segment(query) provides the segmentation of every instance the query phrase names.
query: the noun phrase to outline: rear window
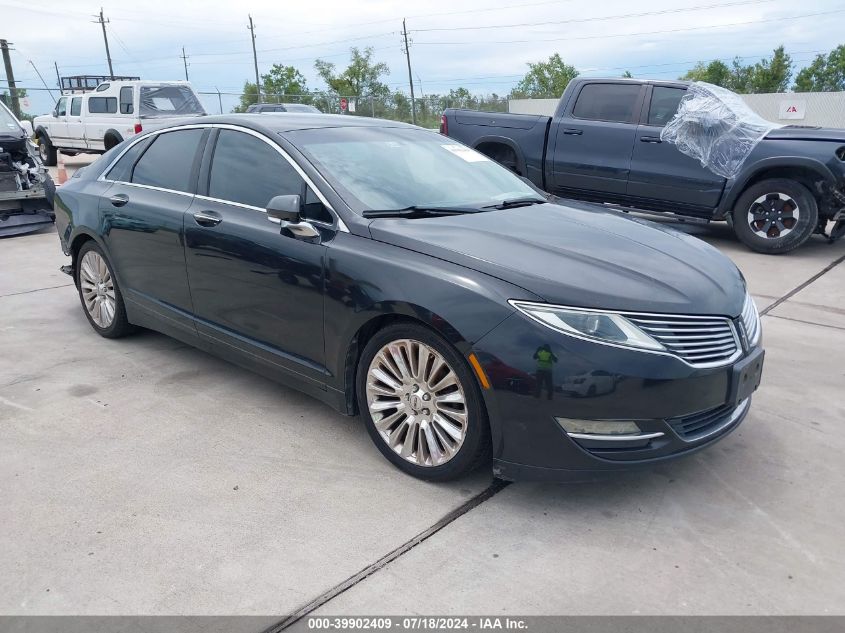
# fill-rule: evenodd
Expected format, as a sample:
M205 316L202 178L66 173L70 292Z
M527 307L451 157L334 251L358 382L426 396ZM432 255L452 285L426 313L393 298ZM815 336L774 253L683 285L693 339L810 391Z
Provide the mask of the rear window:
M134 110L133 97L133 88L130 86L125 86L120 88L120 114L133 114Z
M89 97L88 102L88 112L93 114L106 113L112 114L117 112L117 98L113 97Z
M82 98L78 97L71 100L71 110L70 112L71 116L80 116L81 112Z
M191 129L159 134L135 165L131 183L153 186L176 191L192 192L193 188L191 178L194 160L200 141L204 133L204 129Z
M589 84L584 86L579 94L572 114L578 118L602 121L630 123L634 121L634 112L641 89L640 85L634 84L622 83L618 84Z
M191 88L187 86L161 86L157 87L143 86L140 89L140 101L139 116L144 117L188 115L204 115L205 112Z
M678 109L679 103L686 91L685 89L659 86L653 88L648 117L648 125L663 126L674 116Z

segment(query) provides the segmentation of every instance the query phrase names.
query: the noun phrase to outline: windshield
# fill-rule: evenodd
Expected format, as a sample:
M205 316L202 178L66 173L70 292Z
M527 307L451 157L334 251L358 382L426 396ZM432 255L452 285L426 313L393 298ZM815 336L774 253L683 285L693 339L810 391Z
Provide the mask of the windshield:
M191 88L187 86L141 86L140 91L140 117L199 115L205 115L205 112Z
M7 133L12 131L17 132L21 130L20 125L10 111L6 108L4 104L0 103L0 132L5 132Z
M404 128L349 127L312 129L286 133L296 146L306 155L351 207L359 213L369 210L403 209L410 207L480 207L511 199L530 197L542 199L535 190L510 171L477 152L435 132Z

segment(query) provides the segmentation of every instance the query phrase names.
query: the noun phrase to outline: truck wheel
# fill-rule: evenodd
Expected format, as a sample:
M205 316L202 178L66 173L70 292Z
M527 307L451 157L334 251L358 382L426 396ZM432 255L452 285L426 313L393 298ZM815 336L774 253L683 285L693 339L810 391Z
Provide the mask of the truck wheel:
M49 139L45 134L38 135L38 148L41 161L47 166L55 166L57 163L57 152L55 147L53 147Z
M817 202L809 190L798 182L787 179L768 179L752 185L738 199L732 214L734 231L739 239L754 251L767 254L780 254L788 252L803 244L813 234L818 222L818 207Z

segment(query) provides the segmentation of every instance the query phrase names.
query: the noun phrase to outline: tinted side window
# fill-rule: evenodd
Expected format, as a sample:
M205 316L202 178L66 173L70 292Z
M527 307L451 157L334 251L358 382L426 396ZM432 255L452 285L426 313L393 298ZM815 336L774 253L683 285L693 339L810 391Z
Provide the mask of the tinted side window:
M648 125L664 126L674 115L677 111L679 103L686 91L684 89L658 86L653 86L651 101L648 116Z
M117 99L114 97L89 97L88 102L88 113L117 113Z
M202 129L192 129L159 134L154 140L135 166L132 178L133 183L141 184L179 191L192 192L191 174L197 149L204 132Z
M56 107L56 116L65 116L66 114L67 98L61 98L58 103Z
M134 110L133 95L133 88L130 86L125 86L120 89L119 98L120 96L120 114L132 114Z
M78 98L73 98L71 101L71 110L70 112L71 116L81 116L81 110L82 98L80 97Z
M634 121L634 111L641 88L638 84L588 84L582 88L578 97L572 114L578 118L605 121L628 123Z
M289 163L273 148L265 142L251 135L231 130L221 130L217 140L210 172L209 189L208 196L219 199L264 208L273 197L279 195L302 195L304 181Z
M149 143L147 139L134 144L118 161L106 176L106 179L123 182L131 182L132 172L135 163Z

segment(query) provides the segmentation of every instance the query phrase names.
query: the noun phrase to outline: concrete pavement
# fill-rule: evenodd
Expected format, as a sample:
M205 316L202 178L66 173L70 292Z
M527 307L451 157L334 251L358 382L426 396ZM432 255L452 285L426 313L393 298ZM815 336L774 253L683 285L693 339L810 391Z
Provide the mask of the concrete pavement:
M88 326L69 278L56 271L63 260L54 231L0 241L0 572L0 614L287 614L308 605L314 613L641 614L845 614L845 518L841 387L845 376L845 262L845 242L830 246L818 240L786 257L766 257L746 251L723 226L686 228L711 242L738 261L761 308L776 305L764 318L764 338L768 356L763 384L744 426L713 448L654 470L598 483L573 485L511 484L477 505L470 502L492 483L488 472L446 485L425 484L400 474L381 457L358 420L341 417L310 398L149 331L117 342L101 339ZM462 515L442 519L457 508Z

